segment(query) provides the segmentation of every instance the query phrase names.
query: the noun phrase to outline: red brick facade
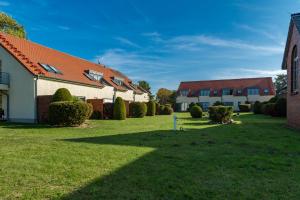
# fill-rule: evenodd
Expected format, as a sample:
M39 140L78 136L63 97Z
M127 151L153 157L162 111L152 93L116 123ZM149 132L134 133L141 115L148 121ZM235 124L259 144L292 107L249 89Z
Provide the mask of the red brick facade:
M297 51L299 58L300 56L300 35L295 25L293 25L289 42L287 52L286 59L288 79L288 84L287 91L288 89L287 96L287 115L288 125L295 128L300 128L300 93L299 93L295 95L291 93L291 66L292 58L291 60L292 55L292 51L295 45L297 45ZM298 79L300 82L300 77Z
M38 96L37 99L37 113L38 123L44 123L48 121L48 114L49 106L51 102L52 98L52 95L49 95L45 96Z
M96 111L101 113L101 120L103 117L103 99L88 99L87 102L93 105L93 109L94 113Z

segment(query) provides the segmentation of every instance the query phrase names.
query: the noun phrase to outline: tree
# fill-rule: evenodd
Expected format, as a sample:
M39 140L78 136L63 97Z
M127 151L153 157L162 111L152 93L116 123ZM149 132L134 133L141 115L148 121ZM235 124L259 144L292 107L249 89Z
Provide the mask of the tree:
M280 74L276 76L275 79L274 86L275 84L276 89L276 93L279 94L283 92L285 90L286 90L288 80L287 79L287 75L285 74Z
M22 38L26 38L26 33L24 27L20 24L14 19L10 16L3 12L1 12L0 15L0 31L6 33Z
M147 81L141 80L142 81L138 81L138 84L139 86L147 91L150 91L151 88L150 85Z
M165 88L160 88L158 91L156 97L157 95L157 101L158 99L159 103L163 105L168 104L172 104L174 106L176 102L176 98L177 94L176 91L169 90Z

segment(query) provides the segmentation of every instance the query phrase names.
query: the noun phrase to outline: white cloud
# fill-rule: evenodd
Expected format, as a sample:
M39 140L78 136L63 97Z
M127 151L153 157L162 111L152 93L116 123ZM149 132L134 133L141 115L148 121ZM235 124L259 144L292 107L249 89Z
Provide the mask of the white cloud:
M59 29L67 31L70 30L70 27L66 26L58 26Z
M135 43L131 41L126 38L122 37L116 37L114 38L123 44L137 48L140 48L140 46Z
M201 35L196 35L194 36L189 35L185 36L181 36L175 37L167 41L166 42L168 46L184 50L195 51L195 49L200 49L205 45L217 47L230 48L248 50L254 51L258 51L264 54L282 54L283 52L283 46L279 45L275 46L271 46L257 45L253 44L240 40L231 40L219 38L211 36Z
M6 7L4 6L10 6L10 3L6 1L0 1L0 6Z

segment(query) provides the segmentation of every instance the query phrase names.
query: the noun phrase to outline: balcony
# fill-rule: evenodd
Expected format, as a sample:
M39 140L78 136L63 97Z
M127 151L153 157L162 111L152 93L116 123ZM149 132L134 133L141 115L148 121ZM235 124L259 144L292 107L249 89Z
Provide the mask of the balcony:
M4 72L1 72L0 75L0 90L8 90L10 82L9 74Z

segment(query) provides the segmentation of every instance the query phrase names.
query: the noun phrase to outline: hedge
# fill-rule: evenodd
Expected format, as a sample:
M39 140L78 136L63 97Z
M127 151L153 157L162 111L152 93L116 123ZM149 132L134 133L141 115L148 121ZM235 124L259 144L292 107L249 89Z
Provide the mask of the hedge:
M87 103L88 108L87 115L87 119L90 119L93 113L93 105L91 103Z
M90 112L88 104L82 101L75 102L69 101L64 101L60 102L54 102L49 105L49 122L51 125L66 126L78 126L82 124L87 119Z
M159 115L160 104L156 102L155 105L156 108L155 115Z
M130 116L136 118L142 118L146 115L146 111L145 104L140 102L133 102L129 104Z
M266 115L276 116L274 115L276 114L275 107L275 103L265 103L267 104L263 104L262 107L262 113Z
M275 109L277 116L284 117L288 116L287 115L287 100L284 98L281 98L277 99L277 100L275 104Z
M231 120L233 113L233 107L229 106L213 106L209 107L209 117L213 122L220 123L227 123Z
M221 101L217 101L212 105L215 106L224 106L224 105Z
M201 107L200 107L196 105L195 105L190 109L190 113L193 119L194 118L202 118L202 112L203 114Z
M154 116L156 113L156 105L154 101L149 101L147 104L147 108L148 106L147 111L147 116Z
M165 106L163 111L163 115L170 115L174 112L173 111L172 107L168 106Z
M61 88L57 90L54 94L52 98L52 102L68 101L73 101L74 98L73 97L69 91L69 90L65 88Z
M165 114L164 113L165 106L164 105L160 105L158 110L158 114L161 115Z
M117 120L125 120L126 118L126 109L125 104L122 98L121 97L117 97L114 104L113 111L113 118Z
M239 111L242 112L250 112L251 110L251 104L240 104L239 107Z
M258 101L256 101L253 106L253 110L254 114L262 114L262 103L261 103Z

